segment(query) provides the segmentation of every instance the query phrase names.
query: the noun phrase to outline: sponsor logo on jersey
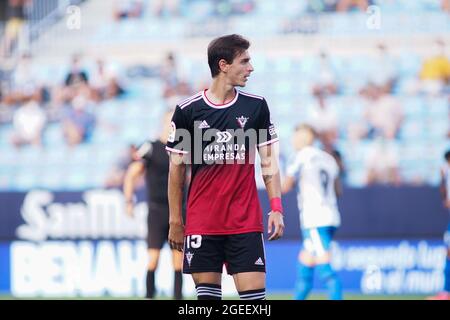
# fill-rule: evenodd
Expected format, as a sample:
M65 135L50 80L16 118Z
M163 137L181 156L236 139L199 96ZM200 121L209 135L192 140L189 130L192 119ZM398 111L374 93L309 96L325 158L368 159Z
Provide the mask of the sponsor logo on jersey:
M264 265L264 263L261 257L259 257L255 262L254 264L257 265Z
M227 131L222 131L224 132L217 132L216 134L217 138L216 142L219 143L226 143L232 139L232 135L231 133Z
M209 124L205 121L207 120L203 120L198 127L198 129L203 129L210 128Z
M236 119L238 122L241 128L244 128L249 118L248 117L240 116L241 117L236 117Z

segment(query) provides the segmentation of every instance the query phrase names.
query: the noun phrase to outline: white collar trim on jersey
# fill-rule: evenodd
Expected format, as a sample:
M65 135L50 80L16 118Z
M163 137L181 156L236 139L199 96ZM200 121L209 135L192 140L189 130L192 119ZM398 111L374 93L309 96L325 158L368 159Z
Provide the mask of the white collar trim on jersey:
M220 109L226 108L231 106L232 105L237 101L239 93L239 90L234 89L235 91L235 95L234 99L229 102L225 104L214 104L213 102L209 101L205 93L206 93L207 89L205 89L202 93L203 100L204 100L206 104L213 108Z

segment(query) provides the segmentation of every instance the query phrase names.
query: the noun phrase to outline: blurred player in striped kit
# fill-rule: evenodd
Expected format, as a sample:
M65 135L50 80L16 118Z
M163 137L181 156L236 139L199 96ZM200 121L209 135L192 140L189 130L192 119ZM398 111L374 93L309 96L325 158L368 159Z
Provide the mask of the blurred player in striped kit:
M315 132L311 126L303 124L296 128L293 139L293 143L296 150L295 159L288 168L286 177L282 187L283 194L287 192L297 185L298 189L298 203L303 240L302 248L299 255L297 279L295 291L295 299L300 300L306 299L313 286L313 273L315 268L321 280L325 282L331 300L342 300L342 294L341 283L330 264L331 257L330 246L334 234L340 223L340 215L338 210L336 196L341 193L339 178L339 168L333 156L313 146L316 136Z
M450 300L450 221L447 226L447 230L444 234L444 242L447 249L447 253L445 266L444 271L444 286L443 291L437 294L436 296L430 297L427 299L434 300ZM441 184L440 189L443 201L443 205L447 210L448 213L450 213L450 149L444 154L445 162L441 170Z

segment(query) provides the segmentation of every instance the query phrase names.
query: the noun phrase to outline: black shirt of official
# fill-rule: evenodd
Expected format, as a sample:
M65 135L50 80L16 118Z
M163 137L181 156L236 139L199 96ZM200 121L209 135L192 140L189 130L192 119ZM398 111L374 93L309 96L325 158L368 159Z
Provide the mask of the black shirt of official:
M168 188L169 158L164 144L161 141L157 140L155 141L150 141L146 142L138 149L138 153L143 160L146 171L146 183L148 195L148 200L151 202L163 204L168 204L168 196L167 192Z

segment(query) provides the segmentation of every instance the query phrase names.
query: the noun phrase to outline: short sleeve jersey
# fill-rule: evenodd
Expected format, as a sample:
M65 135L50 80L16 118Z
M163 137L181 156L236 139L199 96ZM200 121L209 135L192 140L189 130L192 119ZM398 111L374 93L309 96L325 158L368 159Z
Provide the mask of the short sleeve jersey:
M187 155L192 167L192 172L188 195L185 231L186 235L202 234L215 235L234 234L252 232L263 232L262 211L259 203L255 179L254 161L257 148L274 143L278 140L266 100L262 97L235 90L235 95L233 100L225 104L219 105L213 103L206 98L205 90L185 100L177 105L172 120L172 128L166 148L168 151Z
M313 228L325 226L340 226L340 215L338 210L334 182L338 176L339 172L339 168L334 158L324 151L314 147L308 146L299 151L296 155L294 160L287 169L287 175L293 177L298 183L298 193L297 198L302 228Z

